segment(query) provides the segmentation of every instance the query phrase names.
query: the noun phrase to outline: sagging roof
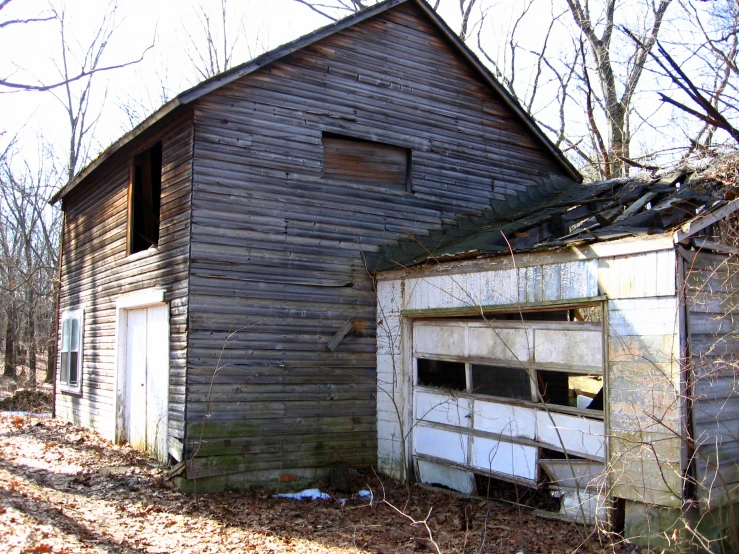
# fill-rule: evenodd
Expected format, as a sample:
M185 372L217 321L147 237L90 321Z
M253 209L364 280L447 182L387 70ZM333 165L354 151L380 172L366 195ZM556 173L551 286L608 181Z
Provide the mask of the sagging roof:
M543 132L531 117L495 78L476 56L446 24L442 18L423 0L385 0L270 51L242 64L213 77L183 92L165 104L136 127L121 137L84 168L50 199L52 204L63 198L81 182L118 151L155 124L180 108L219 88L305 47L406 2L415 2L439 28L446 37L478 72L485 82L494 90L548 152L560 163L567 174L578 182L583 181L580 173Z
M401 269L426 264L515 253L557 249L644 235L675 233L678 241L739 209L739 153L714 160L701 169L686 166L655 177L647 175L576 185L563 180L548 188L549 193L514 206L494 207L488 213L457 222L427 236L409 236L379 252L366 255L367 266L372 272Z

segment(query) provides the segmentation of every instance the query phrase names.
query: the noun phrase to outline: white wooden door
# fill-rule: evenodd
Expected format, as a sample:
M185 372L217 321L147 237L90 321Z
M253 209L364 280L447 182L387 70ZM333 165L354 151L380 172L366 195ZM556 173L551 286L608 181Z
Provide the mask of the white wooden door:
M126 341L126 439L134 448L148 452L161 460L165 460L167 453L167 428L169 369L169 359L168 346L169 338L168 309L166 305L146 308L128 310Z
M146 335L147 319L147 309L142 309L128 311L126 358L126 416L127 441L132 447L143 451L147 451L146 432L146 385L147 339Z

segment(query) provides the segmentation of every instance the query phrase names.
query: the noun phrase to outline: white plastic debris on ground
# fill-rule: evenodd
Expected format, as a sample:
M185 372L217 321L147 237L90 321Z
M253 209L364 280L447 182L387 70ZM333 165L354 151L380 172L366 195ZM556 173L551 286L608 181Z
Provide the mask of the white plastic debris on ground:
M23 416L21 417L31 416L43 418L51 418L52 416L51 412L47 412L35 413L24 411L0 411L2 414L9 416Z
M327 500L331 499L331 496L327 494L320 491L320 489L315 488L313 489L307 489L297 493L283 493L275 495L281 498L287 498L299 500Z
M320 489L314 488L312 489L308 489L295 493L282 493L273 496L275 497L299 500L328 500L332 498L329 494L321 492ZM368 490L359 490L354 496L354 498L358 498L364 500L370 500L374 497L372 491ZM337 498L336 500L342 505L348 500L344 498Z

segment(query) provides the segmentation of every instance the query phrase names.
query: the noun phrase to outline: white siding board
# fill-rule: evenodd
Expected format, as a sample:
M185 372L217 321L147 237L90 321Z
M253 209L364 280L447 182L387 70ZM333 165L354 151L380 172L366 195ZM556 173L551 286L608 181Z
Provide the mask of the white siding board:
M535 361L543 363L556 363L580 366L592 366L598 368L602 371L603 361L603 339L601 330L581 330L573 331L536 329L535 334Z
M609 333L619 335L672 335L678 332L678 323L677 300L673 297L666 298L648 298L637 300L617 300L609 301Z
M418 325L414 327L414 339L415 351L417 355L428 354L462 356L467 356L466 328L461 326Z
M556 265L543 266L543 300L548 301L555 301L561 299L561 275L562 271L560 266Z
M473 357L526 362L530 361L533 348L533 331L527 331L523 329L508 329L494 328L488 325L481 327L470 327L468 334L469 342L469 355Z
M418 460L417 463L419 478L421 482L434 485L441 485L465 494L473 494L475 487L474 477L471 472L452 467L423 460Z
M601 294L607 295L610 299L645 298L674 295L676 290L675 267L675 253L673 249L646 253L600 259L598 272Z
M470 427L471 400L466 398L456 398L452 396L443 394L436 394L418 391L415 396L416 407L415 410L415 419L419 421L441 423L461 427Z

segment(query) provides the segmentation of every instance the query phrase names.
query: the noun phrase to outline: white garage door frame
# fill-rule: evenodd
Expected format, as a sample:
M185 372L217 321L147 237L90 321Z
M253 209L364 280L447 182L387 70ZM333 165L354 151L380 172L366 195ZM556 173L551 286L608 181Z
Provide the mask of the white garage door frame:
M116 303L116 324L115 357L116 361L114 382L115 386L115 393L113 399L114 416L113 421L114 426L112 435L115 443L123 443L126 439L126 404L125 400L126 388L128 314L130 310L135 310L153 307L169 306L164 297L166 292L162 289L153 288L139 291L119 297ZM169 359L169 341L167 341L167 359ZM164 444L168 442L165 437ZM169 319L166 323L169 327Z
M497 445L538 451L539 446L560 450L557 440L547 440L544 433L551 425L547 418L537 417L534 434L520 430L509 438L504 437L507 433L501 430L484 429L470 420L481 406L496 405L498 409L533 413L532 417L545 415L551 410L554 423L563 430L576 426L565 424L583 419L584 413L567 414L571 409L548 405L547 412L541 412L543 404L528 402L522 407L519 402L462 391L452 394L443 405L446 409L434 408L435 403L426 396L445 396L444 389L429 388L418 385L416 358L429 354L432 359L460 361L464 358L467 363L517 364L519 352L506 363L507 353L471 352L473 341L466 326L478 327L486 333L495 328L495 333L514 331L530 333L523 346L531 356L537 350L538 342L534 342L534 332L586 332L596 336L601 348L597 350L596 359L576 373L602 374L607 387L605 322L591 326L571 322L509 321L471 322L462 318L409 318L404 320L404 360L410 382L412 414L407 420L411 433L406 445L408 449L408 460L415 464L418 477L420 469L419 464L426 464L428 471L441 471L444 465L444 480L458 482L457 490L471 493L471 471L536 487L536 474L513 475L516 471L496 471L471 462L474 452L473 443L489 440L482 431L491 431L501 437L494 439ZM606 409L601 412L600 421L586 419L598 428L596 435L598 444L593 452L577 452L568 444L570 453L602 461L607 459ZM438 328L442 333L438 336L430 337L434 348L417 350L417 330ZM450 444L459 438L464 444L457 447L457 456L447 455L440 458L436 453L447 433ZM465 354L446 352L460 347L454 335L454 329L465 330ZM550 364L537 362L532 358L523 364L546 370ZM565 371L564 365L554 364L551 370ZM555 343L555 352L541 352L548 355L561 356ZM416 419L418 409L424 414L421 420ZM513 414L510 418L518 423L520 418ZM466 376L468 389L470 376L468 367ZM534 472L538 461L538 455L532 465ZM429 445L431 449L426 453L422 448ZM434 435L425 438L424 433Z

